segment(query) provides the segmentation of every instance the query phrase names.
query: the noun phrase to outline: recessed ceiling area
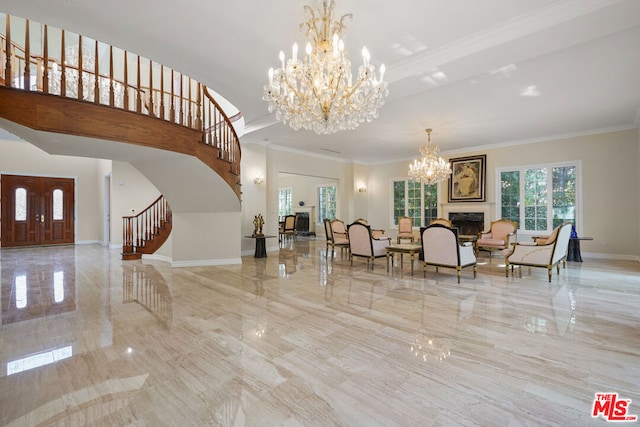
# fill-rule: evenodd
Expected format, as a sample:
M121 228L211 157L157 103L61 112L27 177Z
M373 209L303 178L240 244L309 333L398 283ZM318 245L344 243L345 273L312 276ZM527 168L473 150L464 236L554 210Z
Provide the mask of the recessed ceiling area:
M0 1L0 11L78 33L150 58L196 78L234 104L244 115L246 130L241 144L260 143L368 164L412 159L425 142L424 128L433 128L432 138L443 154L464 152L489 146L535 141L637 127L640 120L640 3L636 0L488 0L481 2L471 0L373 1L336 0L336 15L354 14L347 24L345 43L355 70L362 61L359 53L363 45L371 52L371 64L386 64L389 95L377 119L354 130L321 136L309 131L293 131L269 113L261 95L269 67L278 65L278 51L283 50L289 54L294 41L303 46L304 38L299 26L305 19L303 4L322 5L318 0L280 0L276 9L268 2L186 2L176 9L174 1L158 0L152 4L114 0L107 3L35 0L27 2Z

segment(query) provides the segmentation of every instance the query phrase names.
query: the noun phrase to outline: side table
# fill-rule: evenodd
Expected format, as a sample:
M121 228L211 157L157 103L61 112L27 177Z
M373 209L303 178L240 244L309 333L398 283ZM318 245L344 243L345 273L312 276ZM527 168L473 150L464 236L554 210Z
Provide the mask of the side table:
M266 245L266 238L274 238L278 236L270 235L258 235L256 236L243 236L246 238L250 238L255 239L256 244L255 245L255 249L254 258L267 258Z
M581 255L580 244L581 240L589 241L590 240L595 240L591 237L572 237L569 241L567 255L567 261L583 262Z
M389 271L389 257L391 257L392 263L393 266L393 258L395 253L400 253L401 258L400 261L400 269L402 273L402 268L403 254L406 253L410 254L411 258L411 275L414 276L414 260L415 254L419 254L422 249L422 244L393 244L386 247L387 271Z

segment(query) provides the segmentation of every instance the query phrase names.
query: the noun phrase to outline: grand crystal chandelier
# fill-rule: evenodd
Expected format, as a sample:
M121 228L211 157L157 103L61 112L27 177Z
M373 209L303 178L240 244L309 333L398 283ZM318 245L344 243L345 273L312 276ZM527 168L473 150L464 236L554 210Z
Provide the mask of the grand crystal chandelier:
M409 165L409 177L424 184L431 185L446 180L452 173L450 165L437 155L439 151L439 146L431 145L430 136L432 129L426 129L428 136L428 140L427 145L419 149L423 157L420 160L416 159L413 163Z
M376 78L375 67L369 63L370 55L365 46L362 51L363 61L354 80L351 71L351 63L341 37L346 27L344 21L350 14L342 16L339 21L332 21L332 15L335 5L334 0L323 0L323 14L309 6L304 6L305 11L310 15L310 19L299 26L306 29L306 55L302 58L298 58L298 45L294 42L291 58L285 61L285 54L281 50L279 56L282 66L277 69L269 68L269 82L264 87L263 100L268 101L268 111L276 113L276 119L285 123L295 130L303 129L312 130L319 134L330 134L341 130L354 129L365 121L370 121L378 116L378 110L383 104L388 93L387 84L384 80L384 65L380 65L379 76Z

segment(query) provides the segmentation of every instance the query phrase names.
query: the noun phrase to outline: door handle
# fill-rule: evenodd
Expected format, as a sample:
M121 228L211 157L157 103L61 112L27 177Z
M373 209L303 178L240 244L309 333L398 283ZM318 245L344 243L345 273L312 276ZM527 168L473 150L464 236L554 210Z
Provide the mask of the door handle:
M40 214L40 219L41 223L44 223L45 221L45 217L43 213L41 216Z

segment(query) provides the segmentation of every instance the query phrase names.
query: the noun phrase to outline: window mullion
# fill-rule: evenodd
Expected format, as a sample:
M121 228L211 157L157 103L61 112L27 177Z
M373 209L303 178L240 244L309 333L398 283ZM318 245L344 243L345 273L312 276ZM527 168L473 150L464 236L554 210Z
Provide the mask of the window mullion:
M420 209L420 224L422 227L425 223L425 184L421 183L420 189L421 188Z
M409 180L405 180L404 182L405 186L405 187L404 193L405 197L404 216L409 216Z
M551 231L553 228L553 193L554 189L553 184L553 167L549 167L547 170L547 231Z
M520 193L519 209L520 215L520 224L519 226L521 230L526 230L525 211L525 184L526 186L525 180L526 176L524 168L519 171L520 183L519 181Z

